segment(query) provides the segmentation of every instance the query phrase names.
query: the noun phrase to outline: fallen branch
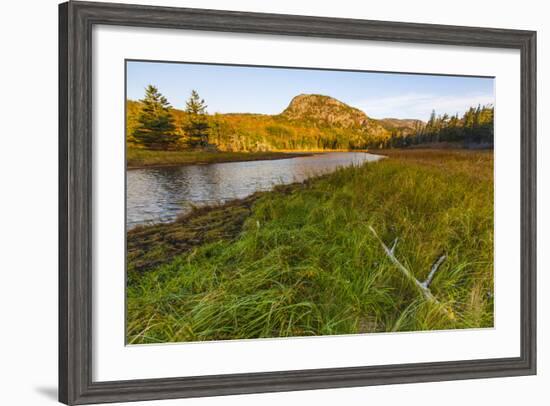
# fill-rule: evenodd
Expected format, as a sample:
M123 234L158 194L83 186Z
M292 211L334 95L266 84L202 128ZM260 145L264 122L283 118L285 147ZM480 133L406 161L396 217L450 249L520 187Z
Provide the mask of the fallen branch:
M392 255L393 255L398 242L398 238L395 238L391 248L390 251Z
M432 267L430 272L427 278L422 284L423 287L428 288L434 277L436 272L439 268L439 267L443 262L446 258L446 256L442 255L434 264Z
M440 303L432 293L429 287L437 271L446 258L443 254L433 265L425 281L421 282L414 276L412 272L401 263L395 256L395 249L397 244L398 238L395 239L390 249L378 235L372 226L369 226L369 228L380 244L389 258L403 274L408 280L412 282L427 301L439 305ZM453 311L446 307L442 307L445 312L453 321L455 319Z

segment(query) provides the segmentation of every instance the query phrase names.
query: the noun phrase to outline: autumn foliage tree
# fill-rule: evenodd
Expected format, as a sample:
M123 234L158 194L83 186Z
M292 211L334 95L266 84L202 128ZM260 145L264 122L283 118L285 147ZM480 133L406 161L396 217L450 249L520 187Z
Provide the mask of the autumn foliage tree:
M170 105L165 96L162 95L155 86L149 85L146 89L146 93L144 98L140 100L142 107L137 118L137 124L133 132L133 138L137 144L149 149L160 150L167 150L174 149L177 145L180 138L176 131Z

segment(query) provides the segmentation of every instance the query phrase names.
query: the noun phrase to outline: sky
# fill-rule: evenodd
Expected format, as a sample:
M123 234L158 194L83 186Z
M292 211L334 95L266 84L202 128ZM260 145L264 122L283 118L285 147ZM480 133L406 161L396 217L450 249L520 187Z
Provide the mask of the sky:
M388 73L258 67L157 62L127 61L127 99L138 100L144 97L144 88L150 84L155 85L174 107L183 109L191 92L194 88L206 102L208 113L247 113L278 114L286 108L293 97L299 94L320 94L330 96L363 111L371 118L406 118L427 120L434 109L437 114L461 114L471 106L494 104L494 79L490 78Z

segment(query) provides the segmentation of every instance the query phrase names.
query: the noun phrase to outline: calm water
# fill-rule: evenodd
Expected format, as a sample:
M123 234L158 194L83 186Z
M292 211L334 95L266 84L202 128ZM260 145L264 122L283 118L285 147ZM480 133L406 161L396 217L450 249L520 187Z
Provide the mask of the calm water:
M193 206L221 203L234 199L245 197L257 191L269 190L275 185L302 181L310 177L330 172L339 167L361 164L365 162L379 160L381 156L356 152L334 152L305 157L275 160L224 163L160 168L134 169L127 171L127 226L130 228L138 224L170 221L189 210Z

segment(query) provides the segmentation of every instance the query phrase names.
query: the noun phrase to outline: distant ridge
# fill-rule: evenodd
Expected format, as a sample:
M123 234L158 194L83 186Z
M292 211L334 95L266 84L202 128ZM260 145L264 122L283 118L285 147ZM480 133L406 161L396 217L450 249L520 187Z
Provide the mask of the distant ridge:
M400 132L406 135L411 134L415 132L426 124L422 120L414 119L385 118L378 120L381 125L387 130L391 132Z

